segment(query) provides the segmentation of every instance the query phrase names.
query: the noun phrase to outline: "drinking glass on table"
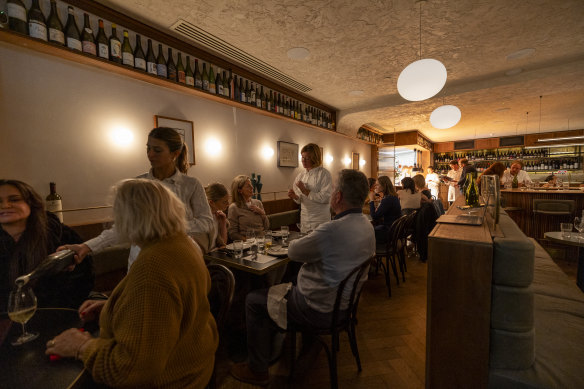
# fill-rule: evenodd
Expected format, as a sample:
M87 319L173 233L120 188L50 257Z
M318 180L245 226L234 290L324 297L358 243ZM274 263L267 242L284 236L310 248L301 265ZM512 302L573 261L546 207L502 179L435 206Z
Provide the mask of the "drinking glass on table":
M258 252L263 253L264 253L265 249L265 234L263 231L260 231L256 232L256 238L258 250Z
M572 223L561 223L560 226L561 232L561 236L564 238L570 238L571 236L572 227Z
M8 306L7 309L9 318L15 322L21 323L23 332L21 336L11 343L15 346L21 345L37 338L39 334L37 333L28 333L26 330L25 325L35 313L37 306L37 300L31 287L28 285L17 284L17 290L11 292L9 296Z
M241 240L234 240L233 243L233 254L235 259L241 259L243 255L243 241Z
M270 231L266 231L264 237L264 254L267 254L272 245L273 241L272 232Z
M257 259L258 247L258 243L256 238L256 234L255 230L251 229L246 232L246 240L250 245L251 260L255 260Z
M282 244L283 246L287 244L288 239L289 235L289 227L287 226L282 226L281 229Z

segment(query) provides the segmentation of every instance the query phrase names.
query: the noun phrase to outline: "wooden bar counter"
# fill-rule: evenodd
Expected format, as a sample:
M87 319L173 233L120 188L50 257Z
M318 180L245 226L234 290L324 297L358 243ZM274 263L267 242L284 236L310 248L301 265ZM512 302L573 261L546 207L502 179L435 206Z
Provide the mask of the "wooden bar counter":
M543 239L545 232L560 230L560 223L564 222L568 223L572 223L575 216L580 216L584 205L584 191L576 188L570 189L557 189L551 188L547 189L502 189L501 192L503 203L509 215L515 222L526 236L538 239ZM575 210L573 214L569 216L558 216L538 215L533 213L533 199L570 200L575 200Z

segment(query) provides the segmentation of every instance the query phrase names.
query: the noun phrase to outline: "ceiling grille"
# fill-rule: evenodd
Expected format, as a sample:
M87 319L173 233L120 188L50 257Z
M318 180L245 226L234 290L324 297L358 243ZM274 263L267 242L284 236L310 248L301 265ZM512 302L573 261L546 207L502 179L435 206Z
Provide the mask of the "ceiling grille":
M229 59L245 66L255 72L269 77L289 87L306 93L312 90L310 87L296 80L280 71L272 66L219 38L186 21L179 19L175 24L171 26L171 29L191 39L201 46L220 54Z

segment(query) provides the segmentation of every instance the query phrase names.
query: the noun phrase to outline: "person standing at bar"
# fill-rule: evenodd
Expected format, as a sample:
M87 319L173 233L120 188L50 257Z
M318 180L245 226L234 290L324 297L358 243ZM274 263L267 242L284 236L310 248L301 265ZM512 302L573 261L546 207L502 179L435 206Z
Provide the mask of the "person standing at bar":
M147 156L151 165L150 171L136 177L159 181L177 195L185 205L186 215L188 226L187 232L199 245L205 253L209 250L214 228L213 218L204 189L199 180L186 174L189 168L188 157L188 148L176 130L165 127L154 128L149 134L147 145ZM89 252L98 252L119 242L115 224L111 229L103 231L99 236L81 244L61 246L77 252L76 261L81 262ZM128 260L128 269L139 254L140 248L133 244Z
M329 203L332 192L332 180L330 172L322 166L322 156L320 148L317 144L311 143L304 146L301 151L302 163L306 171L299 174L296 178L292 189L289 190L288 197L301 205L301 223L303 232L309 231L315 229L318 225L331 220L331 216Z
M516 176L519 186L525 186L532 182L529 175L526 171L522 170L523 166L523 162L517 160L512 163L510 168L505 171L501 180L501 184L504 185L508 183L512 183Z
M460 191L455 190L459 180L460 180L462 171L457 161L452 159L449 164L451 169L448 171L447 176L451 180L447 182L449 186L448 191L448 202L451 204L458 198Z

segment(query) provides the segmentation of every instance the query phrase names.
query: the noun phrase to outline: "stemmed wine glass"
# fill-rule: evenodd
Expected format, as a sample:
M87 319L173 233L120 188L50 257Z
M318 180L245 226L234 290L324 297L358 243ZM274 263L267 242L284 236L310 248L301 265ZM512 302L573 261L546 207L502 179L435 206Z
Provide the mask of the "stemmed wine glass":
M582 239L582 233L584 230L584 219L579 217L575 217L574 221L574 225L575 229L579 232L578 236L578 240Z
M31 287L27 285L22 285L18 284L17 289L12 291L9 296L8 307L8 315L12 321L21 323L23 332L19 338L12 342L12 345L17 346L33 340L37 338L39 334L37 333L28 333L26 330L25 325L34 314L37 308L37 299Z

